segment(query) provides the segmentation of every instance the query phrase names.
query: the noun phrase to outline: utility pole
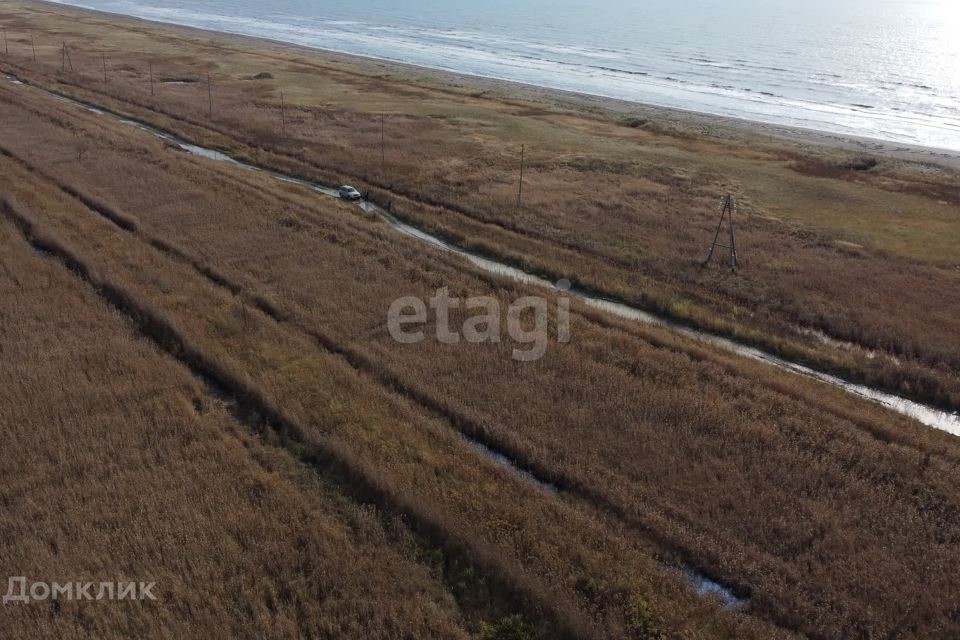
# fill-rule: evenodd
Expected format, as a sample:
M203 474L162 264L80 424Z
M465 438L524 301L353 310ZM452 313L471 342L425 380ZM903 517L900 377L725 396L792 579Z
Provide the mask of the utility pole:
M151 96L155 96L155 92L153 75L152 68L152 61L148 63L149 69L149 76Z
M738 266L738 257L736 247L734 227L734 216L736 209L736 204L734 198L728 194L721 199L721 215L715 235L714 241L711 246L707 257L702 266L706 267L712 259L716 248L719 247L729 250L730 262L730 266L731 270L736 270ZM728 245L723 245L718 243L723 225L724 219L728 219Z
M521 207L522 197L523 179L524 169L525 149L525 145L522 145L521 150L520 173L518 193L517 200L517 208Z
M35 41L33 36L31 33L31 45L33 53L33 60L36 64L37 60L37 54L36 50Z
M211 118L213 113L212 104L212 90L211 77L208 73L208 114Z
M383 171L385 167L385 146L384 123L384 115L382 112L380 115L381 132L380 130L381 136L381 171Z
M73 72L74 68L69 53L68 47L66 42L64 40L62 50L62 72L65 72L68 65L71 72Z
M9 57L9 52L6 29L3 29L3 38L4 42L5 56Z
M102 52L101 57L102 55L102 59L103 79L104 83L107 83L107 72L105 58L105 53Z
M283 90L280 91L281 111L282 134L285 138L286 125L285 120L285 103L284 94Z

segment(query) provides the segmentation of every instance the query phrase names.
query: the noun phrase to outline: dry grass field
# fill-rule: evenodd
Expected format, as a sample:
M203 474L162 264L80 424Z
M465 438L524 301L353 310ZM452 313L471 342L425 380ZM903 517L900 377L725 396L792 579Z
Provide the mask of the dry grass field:
M948 407L960 407L958 332L960 268L960 180L956 171L882 158L867 171L858 154L804 146L675 121L640 108L604 110L587 101L517 89L479 89L463 79L448 79L397 66L228 37L219 38L117 18L106 20L39 4L15 3L3 15L13 47L4 64L24 77L269 164L330 181L350 181L393 202L399 214L469 246L550 276L565 276L583 286L859 380ZM719 196L728 191L739 197L742 269L736 276L719 267L699 268L716 223ZM515 207L520 144L528 149L524 205ZM68 42L73 70L62 71L62 43ZM380 163L381 117L385 134L385 164ZM31 33L37 46L37 62L32 61ZM206 79L212 81L212 114Z
M56 253L114 304L120 306L171 353L244 400L244 411L260 418L264 428L301 459L329 470L348 493L405 521L434 548L435 561L449 572L456 596L484 612L491 624L511 615L522 615L549 637L655 637L668 630L677 637L707 633L712 637L769 637L774 631L758 620L719 610L718 603L695 597L677 571L653 563L649 547L619 536L590 504L567 502L510 474L475 451L448 423L403 399L299 328L278 321L257 309L265 295L251 290L249 295L224 272L210 277L211 269L200 257L187 259L190 248L175 248L172 241L150 242L120 228L8 156L2 157L6 215L28 227L26 235ZM198 180L195 161L178 153L172 160ZM220 188L236 191L236 181L214 171L206 175L212 185L229 178ZM257 217L256 224L285 228ZM343 215L346 211L336 206L326 214Z
M402 630L411 637L465 638L469 621L446 586L398 522L387 528L374 511L356 504L277 447L265 444L232 416L227 402L213 395L178 362L155 348L63 266L34 253L6 216L0 223L0 342L2 346L0 404L2 412L0 562L5 578L16 575L49 582L131 580L156 581L158 601L105 603L67 602L3 605L0 632L3 638L239 637L255 626L266 637L386 637Z
M5 541L68 537L71 551L35 553L7 542L0 557L17 575L146 573L173 585L170 599L130 611L78 605L66 622L49 608L11 608L11 637L31 637L30 623L77 634L91 628L116 635L159 629L191 637L226 628L234 635L339 635L343 637L945 638L960 635L960 451L955 439L818 383L705 346L664 329L628 323L574 304L571 343L551 341L544 358L532 364L510 360L511 344L398 344L385 330L385 310L398 295L428 297L441 286L460 296L492 295L504 305L535 290L479 272L457 256L428 249L356 209L260 174L182 153L145 132L6 82L0 85L0 182L7 296L0 310L5 377L25 381L0 403L12 420L11 475L17 481L75 470L78 497L9 484L0 494L14 528ZM952 172L882 163L877 171L852 173L823 151L693 134L667 122L628 128L611 113L576 113L575 106L511 101L337 57L102 18L20 1L0 10L15 43L40 39L38 63L18 56L0 64L24 78L292 172L370 188L399 214L484 251L858 377L946 404L958 404L956 178ZM745 261L740 274L698 269L723 189L740 197ZM535 149L524 207L512 208L509 138ZM744 600L737 608L692 593L682 569L720 580ZM205 78L216 77L213 118L198 86L158 84L164 79ZM471 441L487 445L530 474L524 478L481 454ZM70 40L74 73L55 66L55 39ZM392 133L382 170L377 149L380 111ZM113 482L95 475L104 458L127 470ZM289 105L286 136L278 135L278 89ZM96 50L109 51L108 83L96 75ZM116 545L105 522L145 548ZM143 82L146 61L154 61L155 96ZM91 522L82 537L59 531ZM57 365L40 359L56 343ZM54 257L31 255L27 241ZM189 373L216 381L211 391Z

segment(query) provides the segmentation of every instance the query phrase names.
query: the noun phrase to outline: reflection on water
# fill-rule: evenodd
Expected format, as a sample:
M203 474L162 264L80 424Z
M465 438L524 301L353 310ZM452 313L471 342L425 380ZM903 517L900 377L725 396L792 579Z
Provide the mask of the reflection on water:
M465 440L470 447L495 464L505 469L512 475L537 488L545 491L549 493L558 493L557 487L550 483L541 481L533 475L521 469L507 457L489 448L477 441L465 437Z
M724 607L731 608L735 608L740 607L746 604L746 600L738 597L729 589L690 568L687 568L682 571L684 577L698 595L715 597L719 599Z

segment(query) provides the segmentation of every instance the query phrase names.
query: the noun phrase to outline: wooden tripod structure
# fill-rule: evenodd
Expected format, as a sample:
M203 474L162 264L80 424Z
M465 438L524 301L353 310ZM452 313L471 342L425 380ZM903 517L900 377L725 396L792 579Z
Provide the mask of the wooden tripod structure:
M75 71L74 70L67 43L63 41L62 50L62 65L61 72L65 72L68 66L71 72Z
M711 246L707 257L702 266L705 267L709 264L713 257L717 247L729 250L730 262L730 268L735 271L738 266L738 259L736 247L734 227L734 216L736 209L736 204L734 198L730 195L726 195L721 200L721 217L716 232L714 240ZM722 231L724 220L728 220L729 245L719 244L719 239Z

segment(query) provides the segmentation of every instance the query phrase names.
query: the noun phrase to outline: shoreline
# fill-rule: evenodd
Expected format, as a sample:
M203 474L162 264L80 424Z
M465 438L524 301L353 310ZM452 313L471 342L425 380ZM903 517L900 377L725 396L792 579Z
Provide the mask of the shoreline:
M49 0L26 0L25 4L32 4L59 12L68 11L97 16L108 21L162 29L218 40L231 41L246 47L260 48L269 47L301 52L355 67L374 67L379 75L386 71L396 80L428 85L432 88L453 90L473 95L479 92L500 100L544 105L557 110L618 118L632 116L655 120L680 130L692 131L702 136L719 140L743 140L768 141L773 139L806 148L881 156L888 159L915 164L960 169L960 151L919 145L735 117L554 88L512 80L455 71L295 43L277 39L148 19Z

